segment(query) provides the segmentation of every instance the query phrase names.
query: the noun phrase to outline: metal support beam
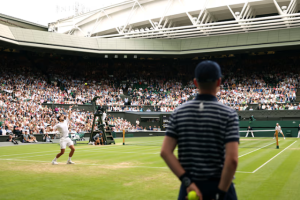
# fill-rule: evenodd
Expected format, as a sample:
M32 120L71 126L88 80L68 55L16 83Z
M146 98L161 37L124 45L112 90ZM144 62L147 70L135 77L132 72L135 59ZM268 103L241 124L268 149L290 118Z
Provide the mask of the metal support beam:
M101 15L102 11L101 9L100 11L94 12L90 14L83 19L75 23L75 25L80 26L84 24L85 23L85 19L86 21L87 19L100 13Z
M190 14L188 13L186 8L185 5L182 0L178 0L181 4L183 7L186 14L189 18L192 24L195 25L195 22Z
M212 17L210 13L209 13L207 18L205 22L203 23L206 24L207 24L210 19L212 19Z
M235 19L237 20L237 19L234 13L230 7L231 6L227 5L228 8L232 14Z
M208 14L209 13L205 11L205 13L200 23L200 24L204 24L203 23L205 19Z
M235 19L237 22L237 23L242 24L240 22L241 18L240 20L241 15L237 16L235 14L232 9L231 9L229 5L227 5L227 6ZM242 25L241 26L241 28L246 32L248 32L246 27ZM248 3L248 1L246 1L243 7L242 12L246 7L246 6Z
M105 11L106 10L102 10L102 11L107 17L107 18L111 20L113 24L115 24L113 20ZM120 32L119 28L115 25L115 28L118 32L119 34Z
M134 9L137 2L134 2L133 6L132 7L126 22L123 27L121 31L120 31L122 34L129 23L133 15L133 13L137 10L135 9Z
M246 0L246 1L239 16L238 15L238 19L241 19L243 15L244 10L245 12L246 7L248 4L248 0Z
M297 4L296 0L291 0L291 1L287 9L287 12L288 14L292 13L293 10L295 6L295 4Z
M129 33L131 31L133 27L131 26L133 25L130 25L128 31Z
M97 29L95 28L99 28L97 27L101 24L103 17L99 19L101 20L98 22L99 17L95 23L93 28L91 32L90 31L90 36L89 37L96 32L93 32Z
M73 29L73 27L72 27L67 34L70 35L72 34L70 34Z
M167 24L169 20L170 19L166 18L164 24L162 28L164 29Z
M286 13L282 11L282 10L276 0L273 0L274 3L276 8L277 9L279 14L281 15L285 15ZM289 19L291 18L287 17L282 17L282 19L286 19L286 22L285 20L287 28L290 28L290 24L289 21L290 23ZM292 9L292 6L291 7Z
M98 16L95 22L91 31L90 30L89 38L93 33L94 31L98 26L102 20L104 18L102 18L100 19L101 15L102 13L102 11L100 11ZM100 21L98 24L98 22L99 18L100 20Z
M287 9L287 13L289 13L292 5L295 1L296 0L291 0L291 3L290 1L289 5Z
M289 14L290 14L298 12L297 11L297 4L298 4L297 0L292 0L290 4L292 4L289 11L288 9L287 12Z
M172 25L173 21L172 23L172 19L169 23L168 28L169 29Z
M148 16L150 15L147 15L147 12L144 8L139 2L138 0L135 0L143 11L144 13L147 17L150 23L155 30L155 26L150 18Z
M205 0L205 1L201 10L195 23L196 24L198 24L200 20L200 18L205 10L206 8L206 6L209 0Z
M273 0L274 3L277 10L280 15L284 15L283 11L281 9L276 0Z
M251 9L250 8L249 4L248 4L246 9L245 12L245 13L242 18L239 19L245 19L246 17L247 15L248 17L248 13L249 14Z
M161 17L157 26L158 27L162 22L170 7L173 1L174 0L168 0L167 5L162 16Z
M85 36L89 35L88 34L76 25L75 26L76 28L81 31L84 35Z

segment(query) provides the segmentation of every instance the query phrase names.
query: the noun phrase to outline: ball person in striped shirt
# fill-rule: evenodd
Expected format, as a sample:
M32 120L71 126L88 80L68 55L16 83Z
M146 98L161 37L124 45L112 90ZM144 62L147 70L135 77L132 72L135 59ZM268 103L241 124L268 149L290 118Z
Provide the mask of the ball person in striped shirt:
M161 155L171 170L182 181L178 199L184 200L190 191L195 191L200 199L212 199L219 200L223 199L232 200L238 199L232 182L238 163L239 125L237 113L229 107L218 102L216 96L221 83L221 71L220 67L216 62L210 61L203 61L196 66L194 84L198 88L199 92L195 99L184 104L176 109L170 117L170 121L165 136L161 151ZM173 152L177 144L178 146L178 160Z

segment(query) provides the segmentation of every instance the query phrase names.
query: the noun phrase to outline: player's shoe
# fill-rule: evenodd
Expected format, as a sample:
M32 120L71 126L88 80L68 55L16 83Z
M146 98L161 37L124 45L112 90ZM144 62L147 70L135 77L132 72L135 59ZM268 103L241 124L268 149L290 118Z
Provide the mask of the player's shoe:
M286 139L285 136L284 139Z
M275 139L275 137L272 138Z
M57 165L59 164L55 161L52 161L52 165Z
M69 161L67 161L67 164L75 164L75 162Z

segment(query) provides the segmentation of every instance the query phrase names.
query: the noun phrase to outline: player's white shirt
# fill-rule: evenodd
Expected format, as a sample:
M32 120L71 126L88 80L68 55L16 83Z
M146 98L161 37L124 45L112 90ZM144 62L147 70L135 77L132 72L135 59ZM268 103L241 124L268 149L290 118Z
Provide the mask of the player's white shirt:
M280 131L281 130L281 126L277 126L276 125L275 130Z
M67 138L69 133L68 127L69 121L68 119L64 120L63 122L59 122L58 124L53 127L53 128L58 130L60 134L60 138Z

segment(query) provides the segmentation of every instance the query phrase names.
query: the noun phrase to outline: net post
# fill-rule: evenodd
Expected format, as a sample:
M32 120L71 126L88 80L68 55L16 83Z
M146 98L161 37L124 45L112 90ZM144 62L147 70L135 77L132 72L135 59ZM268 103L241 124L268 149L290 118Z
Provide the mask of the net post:
M276 148L279 149L278 136L278 131L276 129L275 133L276 137L276 146L277 144Z
M125 129L123 129L123 145L125 145Z

